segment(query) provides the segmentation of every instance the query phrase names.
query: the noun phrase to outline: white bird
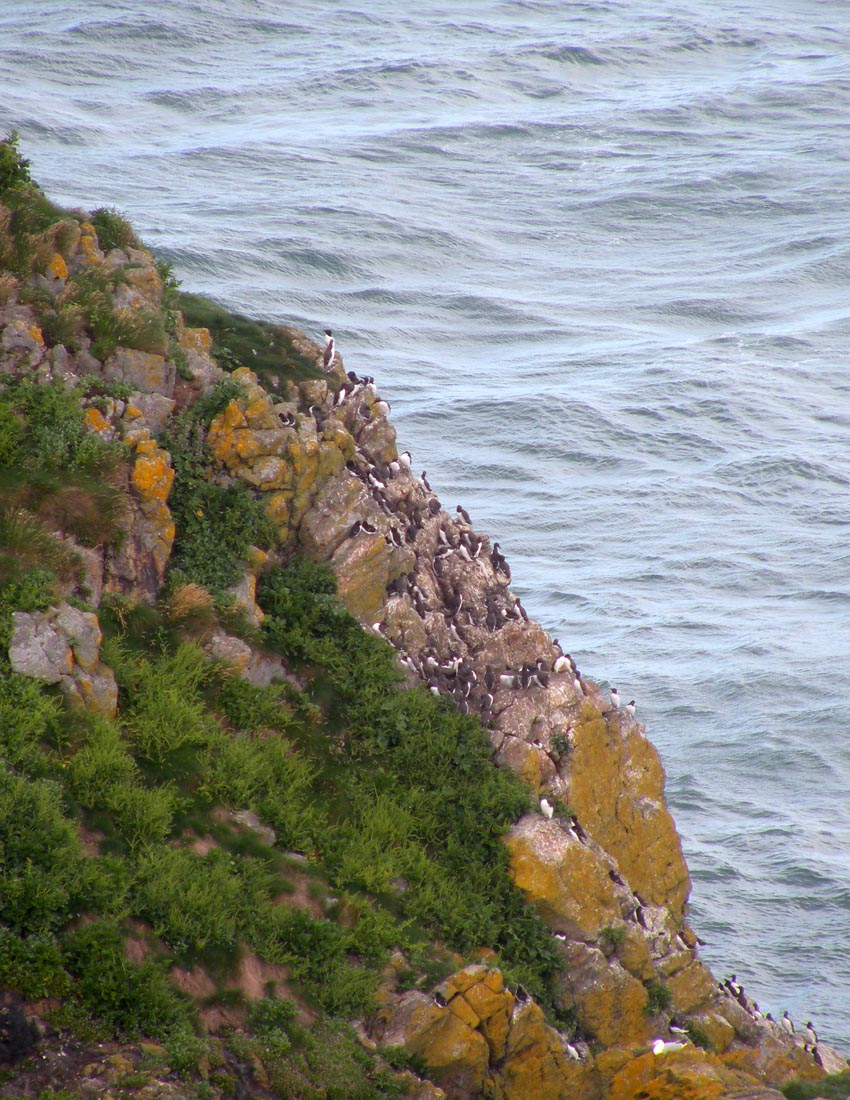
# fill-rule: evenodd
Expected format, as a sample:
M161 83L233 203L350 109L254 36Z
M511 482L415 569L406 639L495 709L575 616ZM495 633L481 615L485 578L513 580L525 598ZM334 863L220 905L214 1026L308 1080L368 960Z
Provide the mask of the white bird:
M813 1047L817 1046L818 1040L817 1034L810 1020L806 1024L803 1032L806 1042Z
M581 1057L577 1049L572 1044L565 1040L564 1045L564 1050L571 1059L576 1061L580 1061Z
M611 705L613 709L619 709L620 705L620 697L617 688L612 688L610 693L610 697Z
M780 1025L785 1032L792 1037L795 1033L794 1025L790 1017L788 1010L785 1010L780 1020Z
M629 717L634 717L635 712L636 708L636 704L634 699L633 699L626 703L624 708Z
M656 1038L652 1044L652 1051L654 1055L659 1055L684 1049L687 1044L683 1042L666 1042L661 1038Z
M545 797L540 799L540 808L541 812L547 819L551 819L554 814L554 807Z

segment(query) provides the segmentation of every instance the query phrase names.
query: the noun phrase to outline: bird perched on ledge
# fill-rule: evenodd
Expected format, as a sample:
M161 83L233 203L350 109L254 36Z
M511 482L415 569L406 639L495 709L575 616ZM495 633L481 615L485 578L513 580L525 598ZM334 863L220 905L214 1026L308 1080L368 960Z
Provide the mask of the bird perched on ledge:
M335 342L331 329L325 330L325 347L322 358L323 370L328 371L332 365L335 357Z

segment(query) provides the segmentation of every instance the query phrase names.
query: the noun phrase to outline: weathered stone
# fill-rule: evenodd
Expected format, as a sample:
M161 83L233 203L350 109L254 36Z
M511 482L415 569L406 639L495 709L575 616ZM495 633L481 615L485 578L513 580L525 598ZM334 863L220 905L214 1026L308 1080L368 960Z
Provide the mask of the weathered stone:
M129 404L144 418L146 425L154 436L160 434L164 429L175 408L175 401L161 393L155 392L151 393L136 391L130 395Z
M55 615L54 626L63 633L71 647L76 662L85 672L92 672L98 663L102 636L97 615L84 612L67 604L60 607Z
M554 820L548 820L538 815L528 815L515 824L508 833L506 842L510 855L510 872L513 879L550 928L576 938L594 937L599 930L620 918L620 908L608 870L608 865L590 848L577 840Z
M59 683L63 676L69 676L73 668L73 654L66 637L51 621L47 614L39 612L13 612L13 632L9 652L9 659L14 671L52 684Z
M364 622L373 623L381 618L388 584L393 574L391 550L382 534L370 535L362 534L355 539L344 541L331 559L337 578L339 595L350 612ZM399 575L402 570L398 570L394 575Z
M173 363L161 355L120 346L104 365L104 374L107 379L124 382L133 386L140 391L149 393L156 392L170 399L173 395L176 375L176 369Z
M0 357L5 374L20 370L31 369L41 363L45 353L44 340L40 329L34 320L13 320L8 322L0 335Z
M574 1007L584 1032L595 1037L604 1047L644 1042L651 1037L652 1024L646 1014L648 998L644 985L631 975L614 959L607 959L599 949L580 942L569 942L563 946L565 965L558 977L560 998L564 1007Z
M669 907L680 919L690 888L690 881L675 826L664 802L664 773L656 750L643 735L637 723L629 723L615 715L606 720L594 705L587 703L574 727L568 777L568 801L588 834L615 858L631 888L652 903Z

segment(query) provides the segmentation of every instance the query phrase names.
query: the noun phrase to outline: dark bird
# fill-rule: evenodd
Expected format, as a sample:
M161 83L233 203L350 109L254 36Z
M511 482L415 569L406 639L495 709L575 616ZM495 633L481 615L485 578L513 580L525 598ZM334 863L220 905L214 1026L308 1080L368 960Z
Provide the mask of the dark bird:
M456 509L458 514L468 526L472 526L472 522L468 513L462 506L458 505Z

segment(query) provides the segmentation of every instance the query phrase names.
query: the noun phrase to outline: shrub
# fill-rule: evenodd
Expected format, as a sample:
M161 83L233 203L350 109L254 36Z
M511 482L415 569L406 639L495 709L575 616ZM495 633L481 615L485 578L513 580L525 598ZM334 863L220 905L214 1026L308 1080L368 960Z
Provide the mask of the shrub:
M69 763L67 773L72 792L81 805L89 809L105 806L109 792L115 785L138 781L139 773L138 767L122 741L120 731L116 725L105 717L90 718L89 729L85 745L75 753Z
M242 481L223 487L210 479L211 456L205 440L206 418L230 390L220 386L208 400L203 399L176 417L162 442L171 455L176 475L169 502L177 530L172 555L173 567L187 579L219 594L237 582L242 574L246 557L251 546L270 546L274 537L273 529L263 506Z
M647 1015L657 1015L665 1011L669 1008L672 1001L672 994L667 986L659 982L650 981L646 985L648 999L645 1011Z
M105 800L106 807L114 816L118 831L132 847L161 842L170 834L178 797L172 789L164 787L150 789L130 783L116 783L108 790Z
M61 792L54 783L43 780L33 782L5 771L0 771L0 904L3 922L13 930L29 933L45 933L59 928L77 913L86 899L79 878L84 863L74 825L63 814Z
M123 938L119 928L112 922L97 922L65 935L62 947L63 957L68 971L77 979L75 990L90 1011L113 1027L135 1035L165 1037L180 1023L186 1024L189 1017L188 1007L168 984L161 965L148 959L139 966L133 966L124 954Z
M43 686L31 678L14 673L6 666L0 664L0 754L7 763L32 775L37 775L47 770L47 760L41 747L41 742L55 735L61 712L60 703L53 697L48 695Z
M207 951L227 955L234 953L240 938L246 937L266 905L269 886L268 873L257 860L243 859L236 863L218 849L201 858L186 849L156 848L144 852L138 861L135 888L137 912L152 923L155 932L180 953L191 956Z
M23 187L30 183L31 179L29 168L31 162L24 158L18 149L19 137L18 131L12 130L0 143L0 192Z
M68 995L71 983L68 975L63 968L61 950L55 936L46 934L17 935L0 924L0 986L12 989L33 1000L48 997L60 997Z
M211 674L211 668L203 652L192 644L183 644L172 654L165 653L155 661L143 660L137 666L131 712L126 720L127 729L139 753L144 759L161 764L167 756L183 746L203 743L211 736L212 724L199 690Z
M107 252L115 248L119 248L125 251L130 248L138 248L140 243L130 224L120 212L113 208L99 208L93 212L90 219L97 232L99 245L103 251Z

